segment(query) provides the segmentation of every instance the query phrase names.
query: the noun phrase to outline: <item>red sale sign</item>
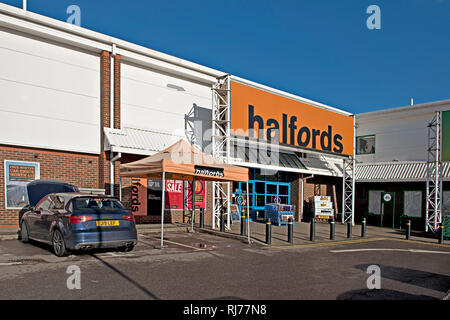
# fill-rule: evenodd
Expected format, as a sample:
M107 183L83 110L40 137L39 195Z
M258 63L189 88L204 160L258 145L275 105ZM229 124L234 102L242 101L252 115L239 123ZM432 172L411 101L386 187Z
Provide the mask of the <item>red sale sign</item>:
M166 201L165 205L166 209L183 209L183 181L177 180L166 180Z

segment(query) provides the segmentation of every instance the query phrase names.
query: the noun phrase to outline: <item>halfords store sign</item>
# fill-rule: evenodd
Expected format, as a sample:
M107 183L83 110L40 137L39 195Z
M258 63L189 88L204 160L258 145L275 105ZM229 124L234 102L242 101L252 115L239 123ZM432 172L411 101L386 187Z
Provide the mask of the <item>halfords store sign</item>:
M233 81L231 81L231 128L234 135L266 140L273 143L278 142L283 145L300 147L324 152L350 156L353 155L354 121L351 115L336 112L311 105Z

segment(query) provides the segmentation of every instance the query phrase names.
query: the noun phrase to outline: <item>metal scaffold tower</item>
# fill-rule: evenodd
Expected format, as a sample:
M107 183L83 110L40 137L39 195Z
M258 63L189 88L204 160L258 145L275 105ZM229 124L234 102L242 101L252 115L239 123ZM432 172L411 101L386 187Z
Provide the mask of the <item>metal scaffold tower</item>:
M350 223L354 224L354 215L355 199L354 195L355 189L355 179L356 157L356 120L354 115L353 117L353 135L354 139L353 148L353 155L348 158L343 160L343 172L342 207L342 212L341 223Z
M231 146L230 137L231 128L230 121L230 104L231 98L230 77L228 75L218 79L212 88L212 156L229 163ZM230 182L213 182L212 209L213 207L212 218L212 229L220 227L221 214L225 212L226 218L226 228L230 229L230 207L231 189Z
M442 168L440 155L441 139L441 112L437 111L432 120L428 125L428 140L427 159L426 170L427 174L426 189L426 222L425 231L431 230L436 233L442 221Z
M346 223L350 222L354 225L354 201L355 179L355 159L353 156L352 158L343 160L343 185L342 208L342 223Z

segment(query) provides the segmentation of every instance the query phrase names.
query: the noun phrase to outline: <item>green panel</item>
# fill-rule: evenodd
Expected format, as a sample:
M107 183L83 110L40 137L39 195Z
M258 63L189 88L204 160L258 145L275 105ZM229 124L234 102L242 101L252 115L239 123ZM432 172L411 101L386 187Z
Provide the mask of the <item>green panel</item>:
M441 146L441 161L450 161L450 111L444 111L443 110L441 119L442 123L441 129L442 133L441 135L442 139Z
M450 216L446 216L444 219L444 236L446 237L450 237Z

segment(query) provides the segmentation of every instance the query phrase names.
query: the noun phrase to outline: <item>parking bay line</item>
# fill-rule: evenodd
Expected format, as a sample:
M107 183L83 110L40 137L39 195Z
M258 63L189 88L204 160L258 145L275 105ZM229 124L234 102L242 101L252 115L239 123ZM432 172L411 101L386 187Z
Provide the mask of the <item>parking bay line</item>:
M411 249L405 249L385 248L367 248L365 249L354 249L334 250L330 250L331 253L344 253L365 252L381 251L400 252L421 253L425 253L446 254L450 254L450 252L438 251L425 250Z
M174 242L175 241L164 240L164 242L166 242L181 246L193 249L200 251L207 251L212 249L206 249L198 248L191 246L180 243ZM152 238L158 240L160 239L158 238Z
M24 263L20 262L10 262L6 263L0 263L0 266L10 266L17 265L21 265Z

